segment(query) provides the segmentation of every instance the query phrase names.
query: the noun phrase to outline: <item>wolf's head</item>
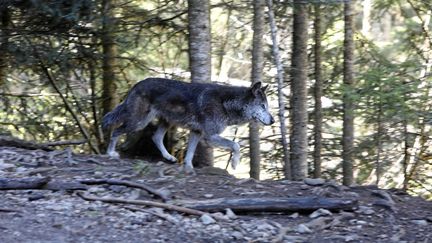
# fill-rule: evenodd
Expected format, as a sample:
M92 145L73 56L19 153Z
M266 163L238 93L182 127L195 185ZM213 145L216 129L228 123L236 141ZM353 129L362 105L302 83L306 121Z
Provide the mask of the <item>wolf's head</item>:
M274 123L274 119L271 114L270 115L266 94L265 96L265 91L268 86L264 86L263 88L261 82L256 82L250 89L252 99L249 101L247 106L245 110L246 110L247 115L251 117L252 119L260 122L264 124L265 125L270 125Z

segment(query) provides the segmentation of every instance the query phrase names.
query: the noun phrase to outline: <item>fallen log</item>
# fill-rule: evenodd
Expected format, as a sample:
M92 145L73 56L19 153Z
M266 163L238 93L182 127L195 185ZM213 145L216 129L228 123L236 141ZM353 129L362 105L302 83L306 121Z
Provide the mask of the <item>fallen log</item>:
M0 190L51 190L55 191L62 190L86 190L87 186L78 182L70 181L71 182L55 181L48 177L43 177L41 178L35 177L33 178L0 178Z
M0 190L17 190L36 189L40 189L52 179L49 177L44 177L40 178L36 177L34 178L17 178L19 179L13 178L0 178Z
M13 137L9 136L2 136L4 135L0 136L0 146L8 147L23 148L23 149L36 150L38 149L46 151L53 151L53 149L47 146L40 144L35 143L30 141L27 141Z
M179 204L185 207L208 212L219 212L228 208L237 213L246 213L285 212L299 212L306 213L314 211L321 208L331 211L338 211L342 210L347 211L354 211L358 203L356 200L346 199L327 198L317 197L298 197L296 198L232 198L226 199L226 198L197 201L180 201Z

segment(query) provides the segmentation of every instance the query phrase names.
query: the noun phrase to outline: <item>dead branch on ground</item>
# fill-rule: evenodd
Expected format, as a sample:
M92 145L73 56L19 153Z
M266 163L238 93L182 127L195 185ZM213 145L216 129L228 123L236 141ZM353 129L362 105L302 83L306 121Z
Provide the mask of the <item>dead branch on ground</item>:
M134 188L138 188L146 191L160 198L164 201L168 201L171 197L170 192L167 190L156 189L142 183L139 183L131 181L114 179L88 179L86 180L80 180L79 182L83 184L90 185L98 185L103 184L114 185L125 186Z
M165 209L172 211L176 211L182 213L184 213L190 215L194 215L201 216L207 213L202 211L201 211L184 207L165 203L151 201L145 200L132 200L116 198L108 197L100 198L102 197L95 197L87 194L83 192L77 192L77 195L84 199L84 200L91 201L99 201L109 203L128 204L146 206L157 207Z

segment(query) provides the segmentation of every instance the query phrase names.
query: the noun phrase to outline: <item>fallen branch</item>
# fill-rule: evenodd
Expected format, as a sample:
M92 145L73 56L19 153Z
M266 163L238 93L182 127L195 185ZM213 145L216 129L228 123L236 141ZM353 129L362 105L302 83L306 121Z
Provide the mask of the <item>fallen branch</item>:
M6 208L0 208L0 212L10 213L11 212L15 212L22 213L22 211L21 210Z
M51 179L50 177L43 177L41 178L22 178L18 179L6 178L0 178L0 190L18 190L35 189L39 189L41 188L48 183Z
M129 187L142 189L160 198L164 201L168 201L171 197L170 192L166 190L156 189L144 184L125 180L111 179L89 179L87 180L80 180L80 183L88 185L99 185L103 184L114 185L126 186Z
M112 203L129 204L146 206L157 207L169 210L171 211L175 211L183 213L190 215L194 215L201 216L207 213L202 211L201 211L184 207L165 203L151 201L145 200L132 200L116 198L108 197L100 198L102 197L95 197L82 192L77 192L77 195L84 199L84 200L91 201L99 201L108 203Z
M78 140L74 140L56 141L43 143L40 145L45 146L49 146L47 147L54 146L73 145L77 145L86 143L88 141L85 139L82 139Z
M333 211L345 210L346 211L353 211L357 206L357 201L348 199L323 198L313 197L300 197L298 198L248 198L216 199L197 201L184 201L180 203L186 207L198 210L210 212L224 211L227 207L237 213L260 212L312 212L321 208Z
M51 167L42 167L18 173L18 174L27 176L31 176L39 174L53 171L57 170L57 167L53 167L53 166Z

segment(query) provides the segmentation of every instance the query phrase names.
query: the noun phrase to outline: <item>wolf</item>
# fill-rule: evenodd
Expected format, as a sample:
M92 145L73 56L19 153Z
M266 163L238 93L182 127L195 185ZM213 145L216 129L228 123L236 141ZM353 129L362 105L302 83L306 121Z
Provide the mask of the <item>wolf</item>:
M105 131L111 131L110 142L107 149L107 154L111 157L120 157L115 148L120 135L138 131L145 128L152 120L159 119L159 125L152 139L164 158L175 163L177 159L168 152L163 143L163 139L169 127L173 125L185 128L190 130L186 154L184 160L184 169L186 173L195 173L193 168L192 161L198 143L202 138L211 145L231 150L232 154L231 165L234 170L240 161L240 147L238 143L219 136L227 126L243 124L254 120L266 125L274 124L274 118L270 113L267 98L265 92L267 86L263 87L260 81L249 87L245 87L206 83L190 83L164 78L148 78L137 83L131 88L123 102L103 117L102 126Z

